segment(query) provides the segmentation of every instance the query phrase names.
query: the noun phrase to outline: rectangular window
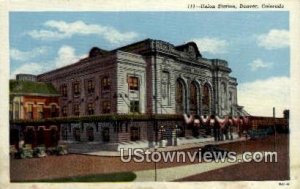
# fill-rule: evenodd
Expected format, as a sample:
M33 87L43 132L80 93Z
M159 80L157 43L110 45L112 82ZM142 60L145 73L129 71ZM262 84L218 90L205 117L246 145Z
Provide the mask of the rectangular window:
M135 113L139 113L139 101L130 101L130 112Z
M94 113L94 104L92 103L88 103L87 110L88 115L93 115Z
M94 93L95 88L94 81L92 80L88 80L87 85L87 90L88 94L90 94Z
M62 116L65 117L67 116L67 106L63 106L62 109Z
M27 118L29 119L33 119L33 104L28 104L27 109Z
M104 76L101 80L101 89L102 93L104 91L110 90L110 78L108 76Z
M43 105L41 104L40 103L37 107L38 119L43 119L44 117Z
M128 84L129 90L139 90L139 81L138 77L130 76L128 78Z
M57 117L57 112L56 105L51 105L51 117Z
M80 93L80 86L79 82L75 82L77 83L73 83L73 92L75 96L79 95Z
M104 101L102 104L102 112L103 114L107 114L111 112L111 105L110 101Z
M62 97L67 97L68 93L67 95L67 84L66 86L65 84L61 86L61 93Z
M79 116L80 115L79 104L74 104L73 107L73 113L75 116Z

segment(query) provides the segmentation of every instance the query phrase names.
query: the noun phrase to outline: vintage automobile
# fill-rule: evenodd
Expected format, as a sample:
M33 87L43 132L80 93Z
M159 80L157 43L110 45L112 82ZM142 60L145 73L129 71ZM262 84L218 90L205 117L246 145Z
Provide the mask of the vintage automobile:
M228 157L228 153L229 153L227 150L219 148L218 146L214 145L205 145L202 149L201 147L201 151L199 151L201 157L203 158L205 157L207 159L220 159Z
M35 147L33 150L33 156L36 157L40 157L38 158L42 157L46 157L46 148L43 146L38 146L40 147Z
M22 159L28 158L32 158L33 156L33 151L31 147L32 146L26 145L23 147L19 148L18 152L15 153L15 158Z
M51 147L47 148L46 153L49 155L64 155L68 154L67 147L66 145L59 145L55 147Z

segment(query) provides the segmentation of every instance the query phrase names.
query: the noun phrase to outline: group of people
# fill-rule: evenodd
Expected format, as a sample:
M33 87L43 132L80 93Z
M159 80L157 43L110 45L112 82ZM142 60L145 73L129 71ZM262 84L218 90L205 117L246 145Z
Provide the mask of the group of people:
M201 129L205 130L205 136L209 135L214 136L215 141L220 141L224 140L233 139L233 129L236 128L236 132L241 132L241 126L247 125L249 121L247 117L242 117L244 116L239 117L225 116L223 119L218 116L213 115L209 116L203 115L205 116L194 115L190 115L184 114L184 119L187 126L191 128L193 132L193 136L198 137L199 137L199 129Z

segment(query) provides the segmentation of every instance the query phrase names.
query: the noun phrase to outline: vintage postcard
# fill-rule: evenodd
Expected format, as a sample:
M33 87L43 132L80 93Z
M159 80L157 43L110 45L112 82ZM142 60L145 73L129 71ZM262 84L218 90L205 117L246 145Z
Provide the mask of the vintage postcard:
M138 1L92 1L83 2L69 1L1 1L1 8L1 86L1 139L1 175L0 188L150 188L247 187L297 188L299 171L299 129L297 124L299 120L299 69L300 35L299 28L300 4L296 1Z

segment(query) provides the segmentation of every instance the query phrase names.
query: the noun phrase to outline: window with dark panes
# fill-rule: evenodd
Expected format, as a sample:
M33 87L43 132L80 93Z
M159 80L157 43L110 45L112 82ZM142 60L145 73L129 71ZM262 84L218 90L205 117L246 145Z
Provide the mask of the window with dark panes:
M139 113L139 101L130 101L130 112L135 113Z

